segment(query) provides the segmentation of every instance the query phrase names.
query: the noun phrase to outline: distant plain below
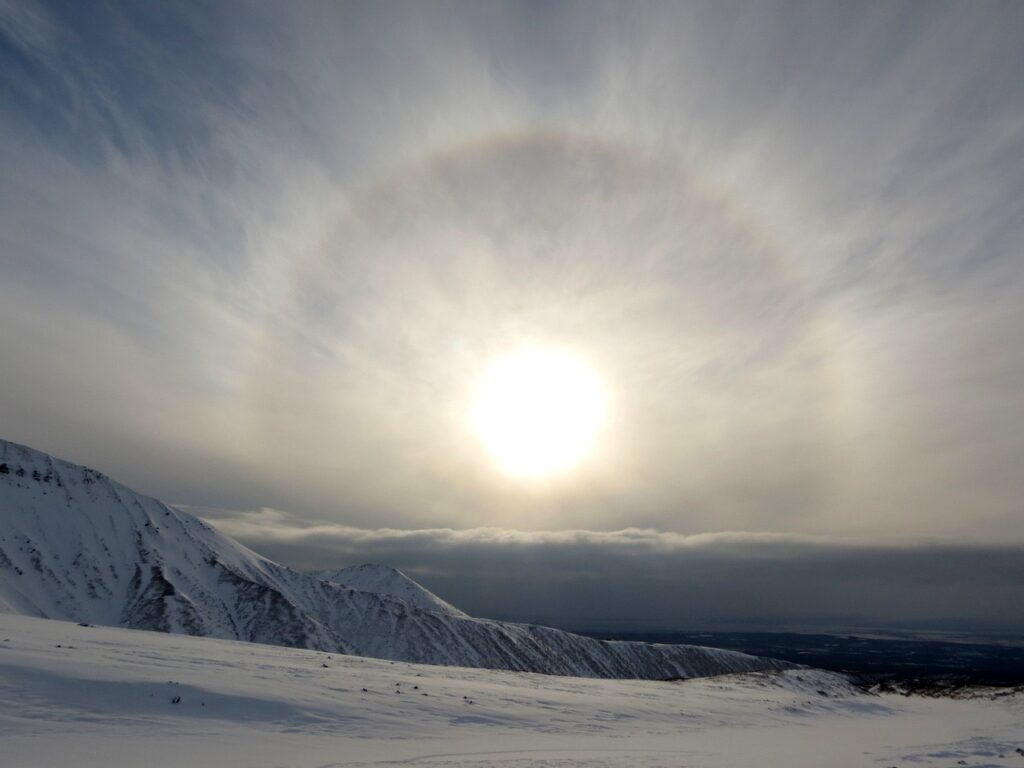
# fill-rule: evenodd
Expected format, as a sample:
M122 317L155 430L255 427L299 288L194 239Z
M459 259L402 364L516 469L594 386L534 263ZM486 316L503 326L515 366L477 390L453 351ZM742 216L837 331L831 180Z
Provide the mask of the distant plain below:
M850 672L881 680L894 679L955 678L967 684L982 685L1024 685L1024 638L1015 635L1002 638L961 636L932 639L916 634L865 632L834 634L795 632L710 631L698 632L631 632L585 631L580 634L606 639L678 644L692 644L734 650L786 660L834 671Z

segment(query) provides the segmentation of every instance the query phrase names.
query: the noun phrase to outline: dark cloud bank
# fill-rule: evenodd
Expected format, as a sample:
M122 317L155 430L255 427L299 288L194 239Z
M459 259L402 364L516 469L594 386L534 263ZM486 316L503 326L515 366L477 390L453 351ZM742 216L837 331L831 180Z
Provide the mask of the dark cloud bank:
M268 557L298 568L325 568L362 562L380 562L398 567L448 600L477 616L548 623L575 629L742 627L772 629L783 627L871 627L1024 632L1024 547L942 541L872 542L773 534L729 533L686 536L649 530L526 532L490 528L403 530L301 524L280 511L266 510L241 514L207 513L208 520Z

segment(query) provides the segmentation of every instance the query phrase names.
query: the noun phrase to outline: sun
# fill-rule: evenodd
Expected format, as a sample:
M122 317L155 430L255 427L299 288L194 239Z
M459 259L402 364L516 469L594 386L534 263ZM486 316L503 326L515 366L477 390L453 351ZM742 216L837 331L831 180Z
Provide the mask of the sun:
M581 358L557 348L528 347L494 360L480 381L473 413L476 431L500 468L508 474L527 477L542 477L565 471L579 464L590 451L606 417L606 396L603 384L596 371Z

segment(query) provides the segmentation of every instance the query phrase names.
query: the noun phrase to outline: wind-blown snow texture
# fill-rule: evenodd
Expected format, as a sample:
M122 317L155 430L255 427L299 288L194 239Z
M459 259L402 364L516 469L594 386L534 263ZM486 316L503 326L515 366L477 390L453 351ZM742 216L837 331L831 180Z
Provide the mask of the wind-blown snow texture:
M134 492L93 470L65 462L15 443L0 441L0 606L24 615L286 646L430 664L512 670L587 677L660 679L789 668L788 663L703 647L597 641L550 628L469 618L387 569L347 570L330 575L301 573L276 564L243 547L191 515ZM348 578L356 588L335 582Z

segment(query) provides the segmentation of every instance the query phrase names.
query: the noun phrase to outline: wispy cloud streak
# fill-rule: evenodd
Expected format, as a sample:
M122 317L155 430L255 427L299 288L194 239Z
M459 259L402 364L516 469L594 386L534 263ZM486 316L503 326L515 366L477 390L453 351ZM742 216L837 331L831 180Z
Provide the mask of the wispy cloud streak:
M227 508L277 507L351 526L568 529L742 530L861 537L940 535L1020 542L1024 454L1024 262L1021 258L1024 123L1024 5L998 2L811 6L801 3L555 4L80 4L0 1L0 386L3 435L93 465L156 495ZM465 422L469 390L491 356L524 338L571 346L604 372L614 393L609 431L582 472L538 487L508 482L484 457Z

